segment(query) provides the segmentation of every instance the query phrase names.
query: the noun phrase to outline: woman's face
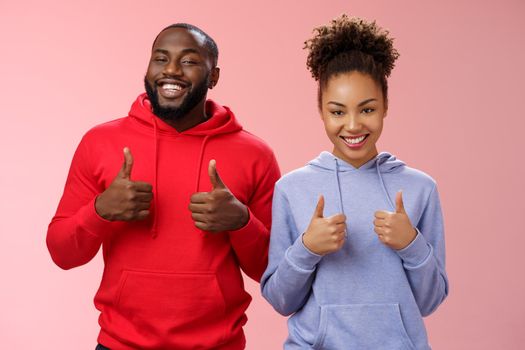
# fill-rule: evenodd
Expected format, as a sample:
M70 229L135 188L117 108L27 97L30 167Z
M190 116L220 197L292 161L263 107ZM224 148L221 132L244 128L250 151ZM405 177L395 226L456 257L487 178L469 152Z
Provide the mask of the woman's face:
M386 115L386 107L381 88L369 75L354 71L333 76L328 81L326 85L322 90L321 115L327 135L334 145L333 154L339 158L344 160L357 168L369 161L378 154L376 143L381 134L383 126L383 119Z

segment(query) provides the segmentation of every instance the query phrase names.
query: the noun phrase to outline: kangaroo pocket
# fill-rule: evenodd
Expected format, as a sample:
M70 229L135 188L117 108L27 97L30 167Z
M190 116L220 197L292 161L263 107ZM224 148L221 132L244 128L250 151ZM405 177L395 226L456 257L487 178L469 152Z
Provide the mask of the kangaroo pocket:
M415 349L404 327L398 304L353 304L351 305L333 305L321 306L321 310L319 330L314 345L314 349L341 350L365 349L388 350Z
M178 338L182 337L191 339L193 336L206 334L218 342L223 338L226 327L224 326L225 304L215 273L209 272L174 273L128 270L123 270L115 302L117 312L131 323L136 332L147 338L156 337L164 338L168 335L174 335Z

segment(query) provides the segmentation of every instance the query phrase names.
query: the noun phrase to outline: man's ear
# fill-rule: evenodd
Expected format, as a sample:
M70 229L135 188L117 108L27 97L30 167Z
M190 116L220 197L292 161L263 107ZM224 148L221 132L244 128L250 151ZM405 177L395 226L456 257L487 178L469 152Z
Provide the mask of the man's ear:
M220 69L219 67L215 67L211 69L210 76L210 80L208 88L211 89L217 85L220 75Z

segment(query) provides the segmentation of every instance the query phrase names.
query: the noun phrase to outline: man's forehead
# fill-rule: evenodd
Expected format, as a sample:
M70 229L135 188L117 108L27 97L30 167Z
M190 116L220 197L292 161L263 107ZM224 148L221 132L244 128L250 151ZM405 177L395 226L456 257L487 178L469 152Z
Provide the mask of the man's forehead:
M160 33L156 39L153 46L155 48L163 44L191 44L193 41L198 47L204 48L206 39L204 35L198 32L193 30L180 27L175 27L164 30Z

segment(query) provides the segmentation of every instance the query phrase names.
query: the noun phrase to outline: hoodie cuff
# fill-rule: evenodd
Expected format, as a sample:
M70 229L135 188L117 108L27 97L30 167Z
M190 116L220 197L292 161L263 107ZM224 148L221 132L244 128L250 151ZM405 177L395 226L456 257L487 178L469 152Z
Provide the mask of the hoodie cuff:
M405 268L410 269L414 269L419 267L424 264L429 258L432 254L432 246L428 244L425 238L416 227L417 234L413 241L406 247L400 250L396 251L403 261Z
M249 245L256 241L260 239L261 234L266 232L268 237L269 235L268 229L259 221L251 211L249 207L247 207L248 209L249 220L244 226L236 230L228 231L230 239L233 244L242 246Z
M312 252L304 245L302 237L302 233L296 240L293 245L288 248L285 254L286 259L293 265L299 268L299 269L311 271L315 269L316 265L319 263L323 256Z
M97 197L96 197L78 211L78 223L85 231L98 238L104 238L107 233L111 231L111 226L113 222L105 219L98 215L95 208L95 202Z

